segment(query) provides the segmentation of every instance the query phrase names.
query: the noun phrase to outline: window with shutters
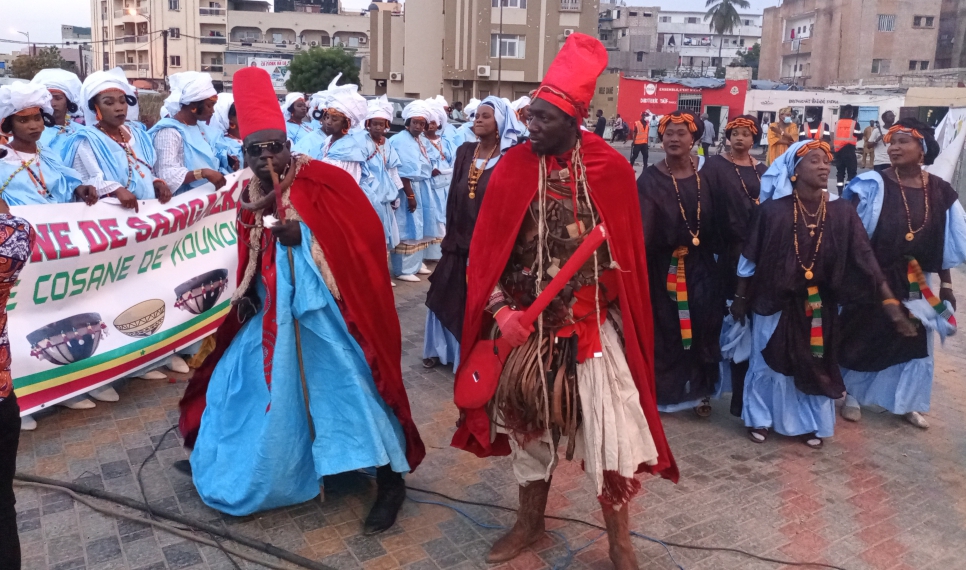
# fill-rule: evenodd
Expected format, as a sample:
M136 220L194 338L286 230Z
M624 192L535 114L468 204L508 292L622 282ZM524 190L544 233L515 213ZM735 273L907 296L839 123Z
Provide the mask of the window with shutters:
M878 31L887 32L893 32L895 29L895 25L896 15L887 15L879 14L878 17Z

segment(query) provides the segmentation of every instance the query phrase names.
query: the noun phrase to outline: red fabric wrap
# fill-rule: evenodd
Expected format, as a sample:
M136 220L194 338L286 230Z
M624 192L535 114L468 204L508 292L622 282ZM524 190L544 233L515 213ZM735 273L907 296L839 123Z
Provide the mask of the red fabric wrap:
M277 130L286 131L286 123L268 72L263 69L254 67L245 67L236 72L233 76L233 89L234 101L239 127L239 136L243 140L252 133L264 130Z
M566 40L563 46L549 67L535 98L545 100L561 109L566 113L579 119L586 117L588 108L595 92L597 79L609 63L606 49L598 39L581 33L572 33Z
M415 470L425 456L425 448L413 420L401 373L401 333L385 257L385 243L382 225L365 194L348 173L337 167L313 160L299 171L291 188L291 203L318 242L327 260L341 296L339 308L350 332L363 350L380 396L394 412L402 427L406 441L406 455L411 469ZM196 437L204 407L204 394L215 365L240 327L234 308L217 334L217 347L193 377L181 403L182 414L180 426L187 443ZM240 268L244 268L248 253L244 238L239 240ZM239 238L247 237L243 227L239 226Z
M640 465L637 471L655 473L676 482L679 474L665 436L657 409L653 365L653 322L650 302L642 224L634 172L627 161L598 136L582 133L583 159L591 189L591 197L608 232L608 244L613 257L621 269L616 275L618 304L621 310L627 362L640 395L640 402L658 453L658 462L655 466ZM470 250L468 269L468 292L460 360L465 363L489 318L485 312L485 306L505 267L528 207L535 197L538 184L539 159L528 142L510 149L497 165L488 183L487 198L482 204ZM450 444L482 457L510 454L508 437L501 433L490 443L490 422L485 408L461 409L463 419Z

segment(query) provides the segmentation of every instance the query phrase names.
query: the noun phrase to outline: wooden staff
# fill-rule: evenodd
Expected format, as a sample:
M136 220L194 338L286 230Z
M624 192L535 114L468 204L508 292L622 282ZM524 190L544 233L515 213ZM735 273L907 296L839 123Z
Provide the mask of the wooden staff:
M300 378L310 433L310 436L314 444L315 436L315 430L312 418L309 400L309 395L303 361L299 323L297 318L293 315L293 319L295 331L295 338ZM272 158L267 158L268 167L271 174L275 196L276 206L277 223L282 223L284 220L284 209L281 184L278 175L274 169ZM288 260L294 288L295 282L295 268L293 252L291 247L286 247Z

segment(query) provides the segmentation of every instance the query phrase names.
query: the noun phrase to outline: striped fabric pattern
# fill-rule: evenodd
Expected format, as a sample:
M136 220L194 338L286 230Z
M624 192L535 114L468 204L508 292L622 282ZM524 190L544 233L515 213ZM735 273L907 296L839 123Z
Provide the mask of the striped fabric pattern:
M907 277L909 284L909 299L925 299L937 314L955 328L957 327L956 320L952 312L943 301L938 298L931 290L926 282L925 277L919 264L914 258L910 257L908 261L907 272Z
M807 290L808 292L808 297L806 305L806 316L811 316L810 343L810 347L813 357L819 358L823 358L824 354L824 341L822 323L822 301L819 292L818 286L809 286Z
M669 267L667 281L667 290L671 300L677 304L683 349L690 350L692 343L692 328L690 316L685 269L685 258L688 253L688 247L682 246L676 249L672 255Z

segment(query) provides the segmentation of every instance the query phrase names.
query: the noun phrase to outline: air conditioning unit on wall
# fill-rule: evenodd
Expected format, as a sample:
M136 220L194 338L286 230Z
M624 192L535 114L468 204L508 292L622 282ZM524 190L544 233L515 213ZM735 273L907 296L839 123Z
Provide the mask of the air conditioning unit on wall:
M461 80L451 80L452 87L455 88L459 88L463 87L463 81Z
M574 33L576 31L573 29L569 28L565 28L563 34L566 37Z
M491 67L487 65L479 65L477 68L477 77L489 77L491 72Z
M391 72L389 78L390 76L390 81L402 81L403 79L403 73L401 72Z

